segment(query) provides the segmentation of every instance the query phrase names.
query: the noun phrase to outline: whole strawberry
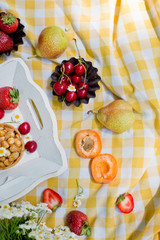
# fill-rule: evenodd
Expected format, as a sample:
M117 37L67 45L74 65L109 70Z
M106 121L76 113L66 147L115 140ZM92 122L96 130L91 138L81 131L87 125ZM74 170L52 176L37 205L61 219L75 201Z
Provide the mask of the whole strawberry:
M19 93L18 89L17 89L10 87L7 86L5 87L0 88L0 108L4 110L11 110L15 109L18 105L19 101Z
M13 44L14 44L12 39L5 33L1 31L0 32L0 54L1 52L5 52L11 50L12 50L13 46Z
M0 30L4 31L6 33L10 34L16 31L18 27L18 21L17 19L13 14L9 13L2 13L0 16Z
M82 212L77 210L74 210L72 211L67 214L66 221L67 226L69 227L71 231L80 236L81 235L85 235L90 236L91 234L91 228L88 224L88 219L86 215Z

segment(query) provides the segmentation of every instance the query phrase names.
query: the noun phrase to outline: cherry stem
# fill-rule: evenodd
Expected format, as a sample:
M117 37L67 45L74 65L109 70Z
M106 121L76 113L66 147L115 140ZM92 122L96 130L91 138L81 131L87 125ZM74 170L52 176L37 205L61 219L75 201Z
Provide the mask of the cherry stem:
M61 85L62 81L63 76L68 77L68 75L64 73L65 69L64 65L62 65L62 73L59 78L58 81L60 78L60 83ZM70 82L71 84L71 79Z
M75 45L79 56L79 60L78 58L79 63L83 65L84 66L85 64L85 74L84 83L85 83L87 75L87 71L88 67L87 63L84 61L83 60L80 55L80 53L77 45L77 41L74 37L73 40L75 41Z
M77 45L77 41L74 37L73 40L75 41L75 45L79 56L79 59L81 59L80 53Z

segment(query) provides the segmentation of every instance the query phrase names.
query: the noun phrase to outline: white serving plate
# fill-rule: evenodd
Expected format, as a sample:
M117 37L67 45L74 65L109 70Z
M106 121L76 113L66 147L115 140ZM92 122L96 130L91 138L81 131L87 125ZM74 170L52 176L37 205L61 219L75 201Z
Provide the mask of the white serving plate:
M57 124L55 115L44 92L32 79L28 68L22 59L16 58L0 63L0 87L9 86L19 88L20 96L19 106L14 110L5 112L5 117L0 120L0 123L11 121L11 116L15 113L20 113L23 120L29 122L31 126L30 137L36 141L38 146L36 151L33 153L24 152L22 159L14 167L4 170L0 170L0 204L8 203L17 199L23 196L44 180L60 175L67 169L67 160L65 152L58 139L57 130ZM38 115L33 106L31 101L33 101L38 111ZM10 124L16 127L20 125Z

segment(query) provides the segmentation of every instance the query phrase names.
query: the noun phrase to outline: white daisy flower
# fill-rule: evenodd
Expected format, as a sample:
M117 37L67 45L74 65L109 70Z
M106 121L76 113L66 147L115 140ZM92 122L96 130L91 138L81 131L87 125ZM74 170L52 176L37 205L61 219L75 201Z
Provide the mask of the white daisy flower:
M70 84L67 89L67 90L72 92L76 92L76 89L74 85Z
M0 212L1 210L5 210L11 207L10 206L9 204L3 204L5 205L1 205Z
M22 122L23 120L22 115L19 113L14 113L11 117L12 121L18 123Z
M73 206L78 207L82 206L81 205L81 200L79 199L74 199L73 204Z
M63 231L60 229L56 229L54 232L54 234L58 236L63 234Z
M0 147L0 157L1 157L5 156L7 151L4 147Z
M31 140L32 140L32 138L30 134L28 134L24 136L23 135L24 143L26 143Z
M47 213L52 213L52 210L47 207L49 205L45 203L38 203L40 204L36 204L38 205L36 206L38 210L45 211Z

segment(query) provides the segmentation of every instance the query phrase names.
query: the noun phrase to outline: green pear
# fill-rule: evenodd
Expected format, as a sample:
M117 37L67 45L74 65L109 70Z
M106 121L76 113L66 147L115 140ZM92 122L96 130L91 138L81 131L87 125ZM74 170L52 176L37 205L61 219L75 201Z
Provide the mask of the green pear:
M64 32L60 27L56 26L49 26L42 30L42 31L39 36L37 45L36 50L36 54L28 58L37 57L44 57L50 59L54 59L59 57L66 49L68 45L68 41Z
M119 100L115 100L108 105L98 110L98 111L96 114L96 116L100 123L106 127L107 128L113 131L113 132L120 133L124 132L131 128L135 120L135 116L133 112L133 110L130 104L124 100L118 99Z

